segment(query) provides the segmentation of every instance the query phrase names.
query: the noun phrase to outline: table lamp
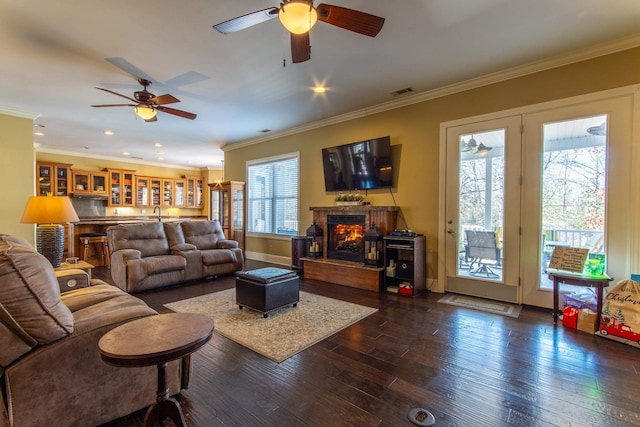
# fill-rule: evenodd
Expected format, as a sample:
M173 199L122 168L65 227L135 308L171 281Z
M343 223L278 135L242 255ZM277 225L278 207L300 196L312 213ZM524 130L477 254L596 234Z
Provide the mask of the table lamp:
M36 231L36 247L37 251L47 258L55 269L60 266L64 250L64 227L59 224L80 221L70 200L67 196L53 196L49 194L46 196L31 196L29 199L21 219L21 223L32 224L37 224Z

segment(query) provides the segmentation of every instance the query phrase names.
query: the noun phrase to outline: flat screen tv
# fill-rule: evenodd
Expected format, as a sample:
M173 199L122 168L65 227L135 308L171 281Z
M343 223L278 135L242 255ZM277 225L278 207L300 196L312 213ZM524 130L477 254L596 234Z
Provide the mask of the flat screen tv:
M393 187L393 170L391 154L390 137L386 136L378 138L331 147L322 149L323 165L326 191L362 190Z

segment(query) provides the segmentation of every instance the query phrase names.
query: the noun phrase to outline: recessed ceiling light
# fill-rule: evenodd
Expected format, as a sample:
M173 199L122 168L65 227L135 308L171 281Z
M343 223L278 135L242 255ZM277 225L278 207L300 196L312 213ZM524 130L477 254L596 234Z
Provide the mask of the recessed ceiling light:
M158 160L162 160L161 161L165 159L162 157L158 157Z
M125 156L129 156L131 154L128 152L123 152L124 157Z
M38 136L42 136L46 135L42 132L38 131L33 133L35 134L34 135Z
M313 88L313 90L314 92L319 94L327 92L326 91L326 87L322 86L317 86Z
M157 151L157 154L159 155L163 155L166 153L163 151Z
M110 130L105 130L104 133L104 135L109 135L109 136L114 134L114 132Z
M159 143L155 143L154 146L159 148L160 147L164 146L163 145Z

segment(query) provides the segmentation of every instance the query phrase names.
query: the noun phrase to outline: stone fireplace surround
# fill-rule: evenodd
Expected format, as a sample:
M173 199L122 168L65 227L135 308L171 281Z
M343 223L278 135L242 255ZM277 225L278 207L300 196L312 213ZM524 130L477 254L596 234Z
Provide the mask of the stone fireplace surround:
M396 229L399 206L382 206L360 205L353 206L309 207L313 214L313 219L323 231L323 257L315 259L303 258L304 264L303 270L305 278L315 279L347 286L379 292L383 277L384 268L373 268L364 265L364 258L360 261L353 261L338 259L332 259L327 256L328 240L328 233L327 215L345 216L358 215L365 217L364 226L365 232L373 223L384 236Z

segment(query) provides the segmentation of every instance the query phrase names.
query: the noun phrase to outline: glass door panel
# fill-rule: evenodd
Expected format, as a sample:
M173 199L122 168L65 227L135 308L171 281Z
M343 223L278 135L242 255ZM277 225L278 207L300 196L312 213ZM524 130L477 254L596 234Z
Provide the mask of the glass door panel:
M122 190L121 173L119 172L110 172L110 205L115 206L121 206L121 188Z
M541 289L552 289L552 282L545 273L553 250L558 246L588 248L591 257L604 256L606 153L606 143L607 115L600 115L543 124L542 183L542 220L540 252L541 256L541 274L540 285Z
M52 193L52 184L54 171L54 167L51 165L38 164L38 195L46 197L47 193Z
M175 180L175 194L174 203L175 207L182 208L186 207L185 188L185 180Z
M137 192L136 202L137 206L149 206L149 178L137 177L136 180L136 194Z

